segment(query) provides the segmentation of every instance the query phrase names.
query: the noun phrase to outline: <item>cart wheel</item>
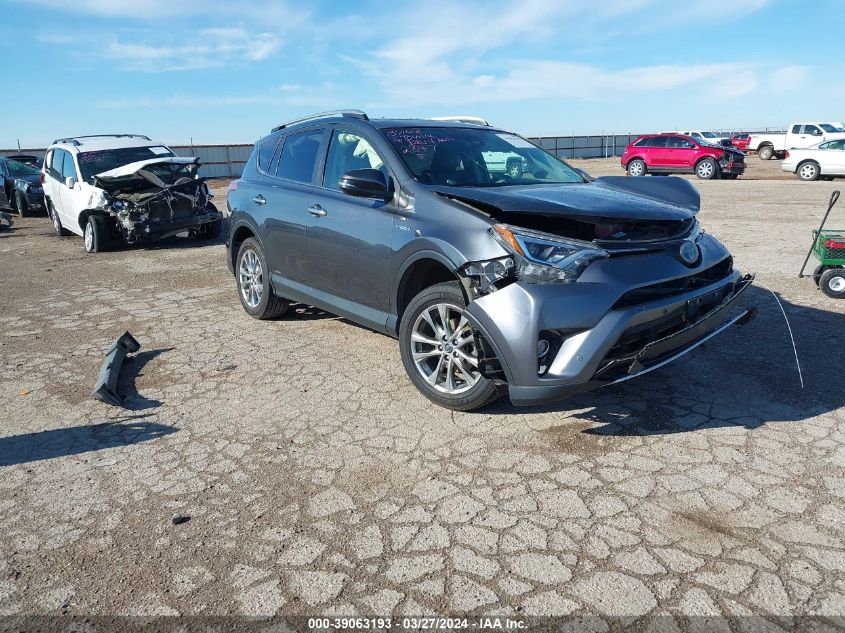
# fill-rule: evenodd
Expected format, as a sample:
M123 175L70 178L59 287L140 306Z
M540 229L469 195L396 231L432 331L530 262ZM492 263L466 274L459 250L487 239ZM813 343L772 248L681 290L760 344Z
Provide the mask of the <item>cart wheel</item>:
M832 268L825 271L820 278L819 286L826 295L833 298L845 298L845 269L841 268Z
M828 270L828 266L821 264L815 268L812 276L814 280L816 285L819 286L821 277L824 272Z

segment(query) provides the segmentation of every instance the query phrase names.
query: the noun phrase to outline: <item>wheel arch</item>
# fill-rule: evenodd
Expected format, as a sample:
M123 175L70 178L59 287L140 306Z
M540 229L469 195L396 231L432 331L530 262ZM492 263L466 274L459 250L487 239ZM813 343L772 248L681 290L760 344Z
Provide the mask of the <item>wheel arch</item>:
M241 245L246 239L252 238L258 241L263 250L263 245L258 229L249 222L242 220L236 223L231 229L230 248L230 262L233 272L236 268L236 258Z
M424 289L445 281L461 281L456 272L458 267L443 254L437 251L427 249L415 253L405 260L395 276L392 295L394 303L394 311L396 315L396 327L397 332L404 311L416 295Z
M818 161L812 158L804 158L797 163L794 172L797 174L800 169L802 165L809 163L813 163L817 166L819 171L819 175L822 175L823 173L821 165Z
M85 209L79 213L78 220L80 230L84 233L86 225L90 216L96 214L106 218L110 217L108 213L101 209L92 208L94 209Z

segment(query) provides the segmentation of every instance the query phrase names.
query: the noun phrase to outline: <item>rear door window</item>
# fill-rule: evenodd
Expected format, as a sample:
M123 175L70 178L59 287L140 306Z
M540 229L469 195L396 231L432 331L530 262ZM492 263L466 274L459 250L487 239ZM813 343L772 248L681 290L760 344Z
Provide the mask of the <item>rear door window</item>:
M651 137L648 147L657 148L664 148L667 146L667 142L669 137L663 136Z
M795 134L799 134L801 131L801 125L794 125L792 129L792 133Z
M277 177L304 183L313 183L315 167L319 151L325 132L324 128L319 128L289 135L285 139L280 158L278 169L276 173Z
M677 136L668 137L667 147L678 149L689 149L694 147L694 144L689 140L683 137Z

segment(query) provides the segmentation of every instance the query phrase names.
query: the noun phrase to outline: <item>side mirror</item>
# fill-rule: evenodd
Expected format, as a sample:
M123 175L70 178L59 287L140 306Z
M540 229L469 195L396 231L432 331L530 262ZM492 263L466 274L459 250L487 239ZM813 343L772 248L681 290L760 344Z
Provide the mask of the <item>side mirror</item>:
M822 131L818 129L816 129L811 133L815 136L820 136L822 135Z
M383 172L379 170L370 168L352 170L344 174L339 181L339 188L345 194L357 197L381 199L386 201L392 199L393 195L388 188L387 180Z
M67 188L72 189L74 188L76 183L76 179L74 177L70 176L65 178L65 184Z

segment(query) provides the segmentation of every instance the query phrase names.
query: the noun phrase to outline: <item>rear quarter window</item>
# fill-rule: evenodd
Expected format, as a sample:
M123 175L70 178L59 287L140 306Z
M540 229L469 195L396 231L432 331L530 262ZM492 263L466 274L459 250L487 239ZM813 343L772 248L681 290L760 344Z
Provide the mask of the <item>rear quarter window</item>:
M279 140L278 136L276 136L267 140L260 145L259 145L257 153L257 163L260 170L269 173L269 168Z

